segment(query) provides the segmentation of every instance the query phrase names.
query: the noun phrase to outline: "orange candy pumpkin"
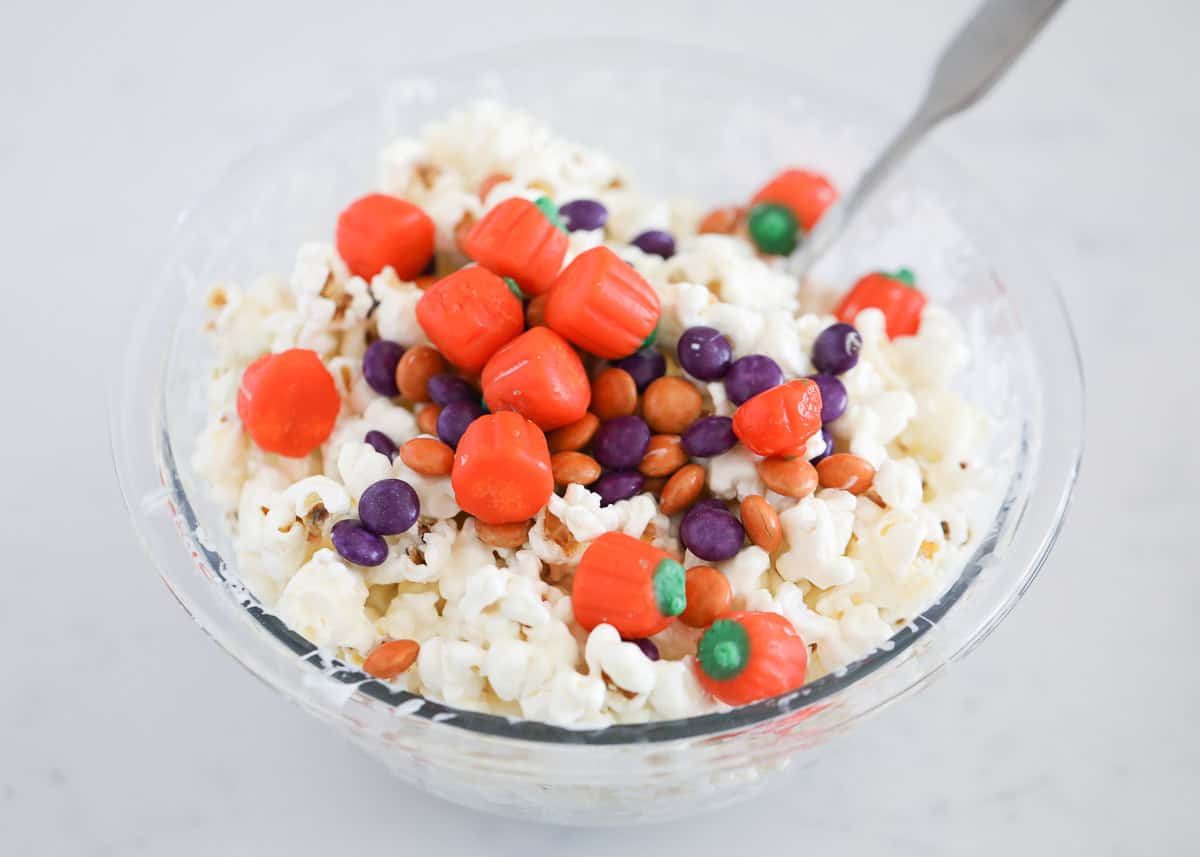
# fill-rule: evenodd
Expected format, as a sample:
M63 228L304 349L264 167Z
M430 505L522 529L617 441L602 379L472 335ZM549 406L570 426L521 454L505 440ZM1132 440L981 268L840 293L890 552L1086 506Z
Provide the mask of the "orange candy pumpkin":
M576 621L588 631L601 624L610 624L626 639L647 637L662 631L686 608L686 582L683 567L663 550L620 532L609 532L596 539L585 552L576 570L572 591L572 604Z
M581 419L586 414L591 398L591 388L587 374L577 353L560 335L545 327L534 327L504 345L489 359L482 372L482 389L487 408L493 412L508 410L516 411L547 432Z
M604 359L619 359L635 352L654 331L660 317L660 303L657 293L636 270L605 246L598 246L579 255L555 280L545 310L546 324L566 339L588 352Z
M733 417L733 431L745 446L757 455L788 457L802 453L808 439L821 428L821 399L819 387L810 379L798 379L760 393L739 406Z
M401 280L412 280L428 267L434 251L435 227L432 221L420 208L405 200L375 192L356 200L339 215L336 230L336 248L351 273L369 281L385 267L391 266Z
M753 611L742 611L726 615L712 624L700 639L695 664L697 676L702 686L717 699L730 705L744 705L773 697L802 687L806 675L808 652L807 646L788 619L776 613Z
M335 425L341 402L334 380L316 353L305 349L293 349L283 352L265 355L249 365L242 376L237 395L236 409L245 429L257 445L265 451L289 457L304 457L328 439Z
M523 306L502 278L483 268L472 266L460 270L440 280L425 291L416 306L416 317L425 333L441 353L452 363L467 372L478 372L496 351L519 334L524 328Z
M837 198L837 191L823 175L811 171L793 168L782 171L754 195L751 205L767 202L783 205L791 211L804 232L810 231L824 212Z
M549 290L560 269L569 244L566 234L556 227L534 203L522 198L510 198L496 206L474 225L464 240L464 248L468 256L482 266L500 276L513 278L526 295L533 296Z
M554 486L548 446L544 434L536 425L515 412L507 411L482 416L472 422L459 441L452 466L451 483L457 503L465 511L487 524L504 524L521 522L533 517L548 501Z
M913 273L905 268L895 273L875 272L862 277L842 299L835 310L835 315L843 322L853 324L860 311L869 308L877 308L884 314L886 322L886 332L889 339L914 335L918 332L922 313L926 303L926 296L915 287Z

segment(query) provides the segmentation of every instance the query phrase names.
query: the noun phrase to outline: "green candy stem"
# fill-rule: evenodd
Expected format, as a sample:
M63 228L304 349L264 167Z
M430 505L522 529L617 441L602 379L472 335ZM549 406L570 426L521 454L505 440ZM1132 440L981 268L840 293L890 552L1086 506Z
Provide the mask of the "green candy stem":
M558 212L558 208L548 196L542 196L535 200L535 205L559 231L566 233L567 229L562 223Z
M655 598L659 611L665 616L678 616L686 609L686 574L681 564L670 558L664 558L657 565L653 573L652 582Z
M523 292L516 281L510 277L503 277L504 281L512 293L520 300L525 300L527 296Z
M649 335L643 340L638 349L639 351L643 349L648 348L654 345L657 339L658 333L658 327L656 325Z
M893 279L901 282L911 287L915 287L915 273L910 269L906 268L902 268L888 275Z
M747 224L750 237L761 252L773 255L788 255L794 251L798 242L798 223L792 211L787 207L773 203L760 203L752 208L749 214Z
M746 630L739 622L729 619L716 620L703 635L698 645L697 658L699 665L706 675L715 680L725 680L734 678L744 670L750 658L750 642Z

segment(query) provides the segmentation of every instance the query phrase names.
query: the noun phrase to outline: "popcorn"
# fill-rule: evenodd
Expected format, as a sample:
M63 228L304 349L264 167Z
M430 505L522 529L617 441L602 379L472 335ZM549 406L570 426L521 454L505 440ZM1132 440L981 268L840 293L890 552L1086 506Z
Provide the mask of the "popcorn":
M347 647L363 652L370 650L381 637L365 613L364 606L369 592L361 574L344 564L332 550L321 549L294 575L283 590L275 609L279 617L292 628L317 645L332 648Z
M707 459L708 481L709 488L714 495L721 498L741 500L750 495L763 494L765 489L757 470L757 465L761 458L742 445L738 444L725 453Z
M654 662L650 661L637 645L623 641L615 628L607 624L601 624L594 628L589 635L585 649L585 659L591 673L605 675L620 688L633 694L644 694L652 691L655 680Z
M345 443L337 457L337 467L346 491L357 502L364 491L374 483L391 477L392 467L388 457L378 452L367 443ZM312 477L316 479L326 477Z
M817 496L807 497L780 516L788 547L779 557L776 564L779 574L787 581L805 579L822 588L843 584L852 579L855 572L853 562L843 555L853 529L855 496L844 491L824 490Z

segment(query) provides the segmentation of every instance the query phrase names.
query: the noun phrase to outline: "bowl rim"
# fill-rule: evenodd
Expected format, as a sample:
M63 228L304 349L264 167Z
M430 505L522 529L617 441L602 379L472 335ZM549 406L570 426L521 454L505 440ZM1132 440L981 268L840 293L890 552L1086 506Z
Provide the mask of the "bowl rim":
M389 686L337 660L283 624L228 574L225 560L206 543L201 526L179 473L167 425L165 381L169 367L170 345L157 366L154 400L147 422L137 429L130 415L136 411L145 416L144 403L134 401L130 369L145 338L135 335L128 340L122 376L110 375L109 416L111 452L122 495L144 549L177 599L218 644L261 679L296 702L305 704L293 688L267 678L205 620L205 608L172 583L171 571L147 532L145 485L139 490L131 438L147 429L155 454L155 470L163 485L156 498L168 505L182 541L197 562L201 557L218 579L207 581L236 593L242 609L281 644L324 676L392 709L389 714L410 715L472 733L542 744L577 745L628 745L713 737L819 711L819 703L855 685L899 657L933 629L972 587L1001 535L1023 521L1025 508L1016 506L1016 490L1030 465L1028 434L1020 439L1018 461L996 516L953 583L930 606L869 655L786 694L733 709L684 718L577 728L462 709ZM1060 290L1043 263L1039 265L1061 319L1070 365L1063 367L1078 383L1079 408L1069 425L1056 425L1056 432L1071 434L1074 453L1060 479L1048 526L1026 563L1019 585L952 652L912 683L840 721L843 727L903 697L979 644L1012 609L1040 572L1065 522L1083 454L1084 378L1078 342ZM418 69L412 66L392 68L383 82L351 92L324 106L303 113L246 148L177 216L160 276L171 269L171 251L197 211L240 171L264 154L297 139L301 132L360 102L369 102ZM849 106L844 114L894 118L892 111L881 109L861 97L793 74L798 90ZM963 179L975 198L1003 214L1002 224L1014 222L1007 212L980 189L980 183L941 147L926 142L923 153ZM645 40L613 37L555 40L555 50L605 45L653 51L659 61L664 46ZM691 55L702 54L778 71L781 67L731 51L675 46ZM478 62L513 49L509 45L454 55L445 62ZM141 305L134 330L148 329L158 301ZM524 50L545 52L545 41L520 42Z

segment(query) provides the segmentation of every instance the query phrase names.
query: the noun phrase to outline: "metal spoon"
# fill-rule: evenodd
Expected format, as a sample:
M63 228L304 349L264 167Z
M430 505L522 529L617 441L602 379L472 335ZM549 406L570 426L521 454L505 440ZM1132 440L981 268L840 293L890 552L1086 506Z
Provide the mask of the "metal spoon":
M852 188L824 213L791 262L792 271L802 278L836 240L869 199L920 140L941 121L973 105L997 82L1065 0L986 0L943 51L923 99L909 119Z

